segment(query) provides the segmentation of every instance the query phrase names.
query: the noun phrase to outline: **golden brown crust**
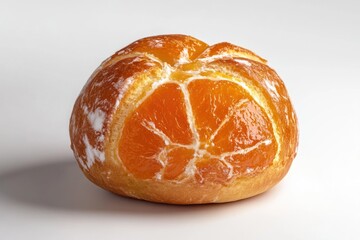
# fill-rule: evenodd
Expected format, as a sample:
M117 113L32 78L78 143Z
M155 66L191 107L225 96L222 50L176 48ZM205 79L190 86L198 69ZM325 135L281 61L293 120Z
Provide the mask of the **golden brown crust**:
M181 35L164 35L141 39L124 48L102 63L90 78L80 94L75 104L70 122L70 128L71 146L81 169L90 180L101 187L118 194L151 201L179 204L197 204L213 202L224 202L233 201L253 196L266 191L280 181L286 174L296 154L298 139L297 119L286 90L284 84L275 71L268 67L265 60L248 50L228 43L221 43L210 46L192 37ZM272 120L277 142L279 147L276 158L271 166L260 172L237 178L225 185L208 182L202 184L189 180L181 182L146 180L137 179L127 171L118 155L118 143L126 116L136 107L136 103L143 99L151 88L154 82L171 76L175 79L193 75L220 78L242 83L255 98L264 109Z

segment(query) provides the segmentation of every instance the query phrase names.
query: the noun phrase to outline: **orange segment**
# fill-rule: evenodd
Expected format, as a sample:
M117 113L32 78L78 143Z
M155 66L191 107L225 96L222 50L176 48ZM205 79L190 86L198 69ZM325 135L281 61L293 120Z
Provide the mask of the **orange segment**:
M156 173L162 169L165 159L161 159L161 152L166 145L181 144L192 144L192 135L189 128L183 96L179 86L175 84L170 83L162 85L155 89L153 93L148 97L144 101L126 120L123 130L122 137L119 143L119 154L121 159L130 172L136 176L143 179L154 177ZM170 177L177 174L166 173ZM178 169L173 167L171 169ZM180 162L183 160L174 162Z
M141 123L142 119L138 119L136 115L129 119L127 126L123 130L123 136L120 142L119 155L129 172L130 172L136 176L146 179L151 178L161 169L161 165L157 159L157 155L165 145L163 141L159 136L155 135L151 131L144 129Z
M225 118L227 114L231 112L239 101L247 99L247 95L244 90L235 84L228 81L194 80L189 83L188 87L196 124L202 142L209 140L212 134L220 125Z
M188 162L192 159L194 154L194 150L186 148L180 147L179 148L175 148L167 154L167 164L164 173L164 179L175 179L183 173Z
M186 109L181 90L178 84L169 83L160 86L144 101L134 114L136 114L138 119L142 121L142 125L146 128L151 129L159 134L163 133L171 142L182 144L192 144L192 135L189 126L186 113Z
M230 157L224 159L233 166L233 174L236 175L250 174L257 171L260 171L271 164L274 158L276 151L276 147L272 144L267 145L263 144L258 146L256 150L251 151L245 154L240 154L234 155Z
M218 183L223 183L227 181L228 179L229 174L231 170L226 164L218 159L214 158L209 158L211 159L204 159L200 161L196 164L197 169L197 173L195 175L195 179L200 183L207 181Z
M271 124L269 120L266 116L261 110L259 106L252 101L246 101L235 109L228 121L226 121L218 132L213 141L213 148L209 151L213 154L220 154L224 152L233 151L246 148L253 146L261 141L269 140L274 141L272 138L272 128Z

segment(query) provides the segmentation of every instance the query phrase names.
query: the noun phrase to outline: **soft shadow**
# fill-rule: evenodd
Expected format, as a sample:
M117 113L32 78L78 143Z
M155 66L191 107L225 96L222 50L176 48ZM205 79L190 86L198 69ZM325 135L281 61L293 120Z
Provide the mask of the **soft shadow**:
M226 209L231 206L244 207L258 203L274 193L273 191L248 199L233 203L184 206L161 204L154 203L121 197L98 188L85 178L73 159L63 159L62 161L47 163L21 168L0 174L0 194L20 204L31 205L35 207L48 208L59 210L90 212L100 212L112 214L148 214L152 215L171 214L185 214L196 211L214 211Z

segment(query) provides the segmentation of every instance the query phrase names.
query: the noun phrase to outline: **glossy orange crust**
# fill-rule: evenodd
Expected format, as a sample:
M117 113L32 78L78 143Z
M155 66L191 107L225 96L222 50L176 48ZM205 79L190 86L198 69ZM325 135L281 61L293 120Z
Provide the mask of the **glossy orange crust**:
M284 84L275 71L266 65L266 61L249 50L227 43L221 43L210 46L192 37L183 35L163 35L141 39L120 50L103 62L92 75L76 100L70 122L71 147L80 167L88 179L104 189L125 196L157 202L181 204L219 203L239 200L259 194L271 188L285 176L296 154L298 139L297 119ZM252 126L257 132L252 142L229 119L229 124L219 131L230 131L234 140L245 150L244 154L226 159L224 152L234 150L228 143L223 143L221 148L207 148L208 159L197 163L195 172L190 177L184 173L192 159L205 147L201 144L209 139L220 143L224 140L216 140L207 129L214 129L214 122L200 103L208 98L208 94L220 97L222 92L232 95L240 94L246 100L241 108L230 108L240 115L258 116L251 123L259 126ZM149 143L168 148L168 141L178 146L169 150L165 158L168 165L163 168L159 162L147 162L152 153L145 149ZM162 101L164 110L153 117L144 114L157 108ZM156 121L165 121L174 130L155 128ZM223 156L223 162L232 164L231 172L212 156ZM188 102L192 102L191 111L195 118L194 123L188 122ZM187 147L194 143L194 132L199 135L196 140L198 144L194 149ZM223 108L215 113L224 117L229 109ZM183 95L185 85L189 94ZM136 131L140 126L145 128L140 132ZM250 127L244 122L242 128ZM227 132L223 132L221 136L226 136ZM188 101L182 100L186 96ZM162 116L162 120L155 116Z

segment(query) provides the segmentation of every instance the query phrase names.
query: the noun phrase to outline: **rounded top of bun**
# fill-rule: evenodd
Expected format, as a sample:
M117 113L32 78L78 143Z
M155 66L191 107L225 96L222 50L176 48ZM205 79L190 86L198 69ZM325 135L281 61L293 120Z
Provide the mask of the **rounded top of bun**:
M224 42L210 46L199 40L189 36L173 34L149 37L138 40L123 48L107 59L96 69L84 87L75 103L70 122L71 146L79 165L86 176L94 183L108 190L121 195L158 202L181 204L193 204L215 202L227 202L250 197L265 191L273 186L285 176L295 156L298 143L297 119L284 84L275 71L268 66L266 60L258 56L250 50ZM144 178L134 175L124 163L119 154L119 144L126 120L140 105L145 99L161 85L171 81L183 84L185 79L190 79L191 77L224 80L235 83L242 88L263 111L270 122L272 134L276 143L276 153L267 166L257 171L247 174L240 175L226 182L219 183L212 181L198 182L195 178L184 181L170 181L153 177Z

